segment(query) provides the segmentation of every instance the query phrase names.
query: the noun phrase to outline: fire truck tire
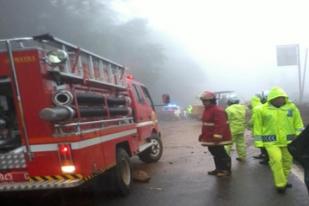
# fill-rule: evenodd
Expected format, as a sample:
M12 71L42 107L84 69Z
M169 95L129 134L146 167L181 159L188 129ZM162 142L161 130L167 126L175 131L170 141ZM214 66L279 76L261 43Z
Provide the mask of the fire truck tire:
M144 151L139 154L138 155L140 159L141 160L146 163L151 163L159 161L160 157L161 158L163 151L163 146L161 138L156 134L153 134L153 136L151 139L154 143L153 145Z
M111 172L111 176L114 189L116 193L125 196L129 194L130 189L132 181L132 168L129 155L128 154L125 149L121 148L117 148L116 165L112 170Z

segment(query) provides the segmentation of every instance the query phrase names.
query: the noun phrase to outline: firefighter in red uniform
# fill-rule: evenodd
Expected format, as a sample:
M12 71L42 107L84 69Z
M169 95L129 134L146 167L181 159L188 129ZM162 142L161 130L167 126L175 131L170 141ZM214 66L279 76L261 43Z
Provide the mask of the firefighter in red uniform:
M200 98L204 106L205 106L202 119L203 126L202 127L202 134L199 136L199 140L203 146L208 146L208 150L212 155L214 159L215 166L215 170L207 172L210 175L214 175L219 177L226 176L231 176L231 159L225 150L224 145L231 144L232 142L231 138L231 134L227 120L226 112L221 107L217 106L215 94L212 92L206 91L202 93Z

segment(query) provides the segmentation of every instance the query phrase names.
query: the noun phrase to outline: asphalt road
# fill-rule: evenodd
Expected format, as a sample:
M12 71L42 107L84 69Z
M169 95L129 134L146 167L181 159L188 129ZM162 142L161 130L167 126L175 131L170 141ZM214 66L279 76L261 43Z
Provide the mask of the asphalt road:
M289 182L293 184L293 188L288 189L287 193L283 195L277 194L274 188L271 173L268 167L259 164L259 162L251 157L259 152L251 146L251 138L247 136L248 150L248 158L246 162L240 163L235 160L235 151L233 152L232 167L232 176L219 178L207 175L207 170L212 170L214 166L212 158L206 148L199 145L197 138L200 131L200 123L196 121L176 121L172 122L160 122L163 135L164 151L162 158L158 163L150 164L144 164L136 158L132 159L134 169L140 169L145 171L152 177L149 183L134 183L130 195L124 198L105 194L89 194L84 192L76 192L68 194L64 192L60 194L67 196L65 200L59 198L59 194L40 194L36 196L32 194L32 198L24 201L17 205L71 205L78 206L82 205L109 206L170 206L174 205L181 206L223 206L227 205L232 206L278 206L309 206L309 197L303 182L298 177L302 176L301 171L296 175L291 173ZM9 206L12 200L6 202Z

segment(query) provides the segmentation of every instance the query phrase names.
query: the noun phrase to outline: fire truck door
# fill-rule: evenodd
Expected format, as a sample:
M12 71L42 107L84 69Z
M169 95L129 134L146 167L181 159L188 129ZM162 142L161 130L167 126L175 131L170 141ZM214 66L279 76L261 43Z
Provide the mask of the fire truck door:
M149 105L149 99L146 94L145 96L143 89L140 85L134 84L133 85L133 92L136 98L135 99L135 109L136 107L135 113L135 117L134 117L136 121L138 130L139 141L143 141L146 138L151 136L152 126L153 128L152 115L153 109L151 105Z

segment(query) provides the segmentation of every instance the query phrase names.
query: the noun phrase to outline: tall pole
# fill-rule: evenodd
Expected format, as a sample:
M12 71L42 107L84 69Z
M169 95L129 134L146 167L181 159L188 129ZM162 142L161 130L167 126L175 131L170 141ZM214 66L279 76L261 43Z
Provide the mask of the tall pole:
M298 44L297 46L297 59L298 69L298 73L299 89L299 103L303 102L302 101L302 86L301 79L302 81L301 76L301 71L300 56L300 49Z
M302 83L302 91L301 91L302 93L301 96L303 100L304 92L306 77L307 63L308 55L308 48L306 48L305 56L303 72Z

